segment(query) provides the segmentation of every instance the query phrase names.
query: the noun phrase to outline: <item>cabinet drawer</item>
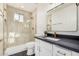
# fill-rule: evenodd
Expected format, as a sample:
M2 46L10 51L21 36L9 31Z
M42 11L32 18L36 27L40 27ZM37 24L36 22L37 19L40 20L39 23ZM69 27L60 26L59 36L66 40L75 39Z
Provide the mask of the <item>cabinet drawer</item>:
M53 55L58 56L70 56L71 55L71 51L62 47L55 45L53 45Z
M72 51L72 56L79 56L79 53L77 52Z

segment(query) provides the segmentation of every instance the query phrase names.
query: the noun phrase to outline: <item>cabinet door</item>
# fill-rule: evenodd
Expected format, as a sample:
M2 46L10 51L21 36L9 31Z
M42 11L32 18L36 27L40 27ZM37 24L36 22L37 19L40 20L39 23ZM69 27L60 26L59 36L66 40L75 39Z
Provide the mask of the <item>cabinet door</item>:
M39 53L39 44L40 40L39 39L35 39L35 55L37 56L41 55Z
M79 53L72 51L72 56L79 56Z
M52 44L48 43L44 41L40 40L40 56L52 56Z
M73 4L72 2L71 4L67 3L68 4L64 4L54 9L54 11L52 11L52 31L76 31L77 29L77 7L75 3Z

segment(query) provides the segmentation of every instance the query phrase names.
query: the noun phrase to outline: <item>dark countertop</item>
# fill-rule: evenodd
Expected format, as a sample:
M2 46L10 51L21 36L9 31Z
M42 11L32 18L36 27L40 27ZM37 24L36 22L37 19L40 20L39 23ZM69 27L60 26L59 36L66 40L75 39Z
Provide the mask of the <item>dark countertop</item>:
M47 42L52 44L59 45L60 46L68 49L76 52L79 52L79 40L72 39L62 38L57 38L61 40L58 41L55 41L47 39L46 39L42 36L36 36L38 37L34 37L36 38ZM53 38L53 37L52 36L52 38Z

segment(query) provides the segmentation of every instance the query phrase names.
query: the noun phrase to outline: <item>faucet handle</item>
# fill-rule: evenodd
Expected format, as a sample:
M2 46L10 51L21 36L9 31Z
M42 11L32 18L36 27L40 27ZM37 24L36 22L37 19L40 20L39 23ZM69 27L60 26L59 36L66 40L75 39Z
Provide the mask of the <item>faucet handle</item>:
M54 38L56 38L56 32L54 32Z

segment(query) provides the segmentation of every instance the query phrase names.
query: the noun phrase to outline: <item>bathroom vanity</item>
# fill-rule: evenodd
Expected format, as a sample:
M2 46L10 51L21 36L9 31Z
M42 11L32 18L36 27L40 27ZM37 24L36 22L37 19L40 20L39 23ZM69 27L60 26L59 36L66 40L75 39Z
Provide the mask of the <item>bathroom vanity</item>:
M41 36L34 37L36 38L35 41L36 39L35 50L35 55L38 56L79 56L79 36L68 35L58 34L57 33L57 37L55 38L54 39L54 34L47 33L51 35L47 35L47 37ZM79 8L78 4L79 6L79 4L75 3L66 3L68 4L63 3L53 8L47 12L47 32L77 32L78 30L78 19L79 15L78 17L79 10L78 12Z
M79 39L78 41L79 37L78 36L74 36L64 35L59 35L61 34L57 35L60 36L56 38L52 37L49 37L48 39L48 36L46 40L46 37L41 36L35 37L36 39L36 43L35 46L36 44L35 49L36 47L35 51L35 55L38 56L79 56Z

